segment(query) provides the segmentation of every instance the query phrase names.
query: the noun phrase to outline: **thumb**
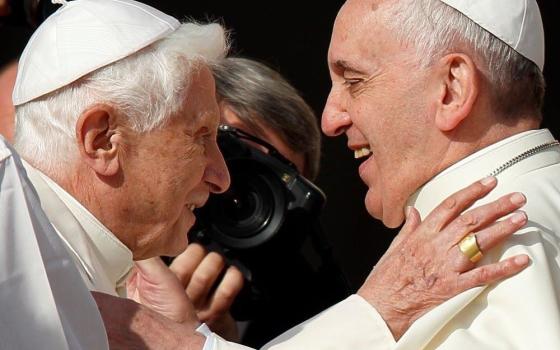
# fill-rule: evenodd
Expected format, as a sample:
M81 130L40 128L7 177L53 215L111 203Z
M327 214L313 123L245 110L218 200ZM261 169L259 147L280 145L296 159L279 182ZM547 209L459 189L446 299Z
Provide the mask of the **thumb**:
M131 271L126 282L127 298L131 299L139 303L140 303L137 293L138 273L136 266L134 266Z
M420 214L419 213L414 207L410 206L408 206L405 211L405 219L406 219L405 223L401 229L399 233L399 235L404 235L406 236L413 232L417 229L421 222Z
M139 261L135 261L135 265L137 272L135 288L135 296L142 304L159 313L179 323L198 323L198 321L194 307L186 295L183 287L177 278L159 257Z
M416 230L421 223L420 213L412 206L407 206L405 210L405 223L402 227L398 235L396 236L388 249L389 250L394 247L397 246L413 232Z
M165 264L159 257L155 257L145 260L135 261L136 273L142 275L143 279L150 282L155 283L166 280L171 277L176 278L173 274Z

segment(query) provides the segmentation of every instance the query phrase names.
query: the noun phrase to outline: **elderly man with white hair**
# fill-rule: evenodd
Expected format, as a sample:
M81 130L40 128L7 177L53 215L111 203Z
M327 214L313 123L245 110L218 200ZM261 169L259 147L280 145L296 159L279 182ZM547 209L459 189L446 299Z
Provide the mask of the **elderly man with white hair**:
M40 26L28 43L20 60L13 96L16 113L15 148L26 161L24 165L48 218L70 253L87 287L91 290L125 297L125 283L133 265L133 261L161 255L175 255L186 249L188 231L196 220L192 210L205 204L210 193L223 192L229 185L229 175L216 141L219 114L210 63L223 58L227 50L227 41L223 28L217 24L201 25L193 23L180 24L177 20L143 4L133 1L97 0L81 0L66 3Z
M176 255L186 248L186 233L196 221L192 209L204 205L210 193L223 192L229 185L229 176L216 142L219 113L210 65L225 56L227 46L224 31L219 25L184 24L146 5L130 0L57 0L64 6L45 21L30 40L21 58L13 96L16 113L15 147L26 161L25 169L38 194L41 205L89 289L115 296L125 296L124 284L135 261L161 255ZM476 266L478 251L471 257L463 255L466 244L456 245L469 231L477 231L478 248L486 252L526 223L527 217L521 212L499 222L494 222L524 205L524 197L518 193L506 195L489 204L462 214L473 202L489 193L496 185L496 178L488 177L456 193L426 216L422 223L415 209L409 210L407 223L389 251L358 293L279 339L277 348L318 348L357 349L390 344L418 318L447 299L470 288L513 275L528 266L528 258L522 254L491 265ZM125 341L130 349L150 345L161 348L170 343L176 348L240 348L216 337L203 326L199 329L207 336L206 340L194 332L197 322L182 290L183 299L171 305L157 304L150 294L153 290L147 275L136 275L137 299L158 310L182 316L177 323L116 297L109 310L101 300L100 305L112 346ZM77 295L69 287L56 299ZM403 208L391 207L396 213L383 212L398 218ZM180 283L175 278L168 286ZM333 108L332 97L327 108ZM59 327L68 328L64 321Z
M93 290L124 296L123 286L133 261L160 255L175 255L186 249L187 239L185 234L194 223L193 209L203 205L211 192L221 192L229 186L229 174L215 140L219 118L219 112L214 93L214 83L208 63L223 57L227 47L223 29L218 25L179 24L176 20L140 3L129 2L82 0L68 3L46 21L30 40L20 60L20 68L13 94L16 107L16 127L15 148L28 163L27 170L39 194L45 211L71 250L85 279ZM119 22L126 10L126 21ZM105 30L108 36L100 36Z
M358 151L363 160L358 172L368 188L365 202L369 213L391 227L399 226L404 219L403 208L414 206L423 217L448 195L475 179L488 175L497 176L499 186L486 200L511 191L523 191L528 203L525 209L530 219L501 249L487 256L502 258L521 253L529 255L533 261L530 267L514 277L492 286L473 288L441 305L414 322L407 331L392 329L397 339L388 338L370 348L390 349L560 349L560 146L547 129L539 129L544 92L544 32L537 0L348 0L339 12L333 30L328 57L332 87L322 118L322 130L329 136L346 135L350 149ZM481 232L474 229L458 243L462 252L471 260L478 261L485 252L480 245ZM398 314L402 311L389 306L378 311L387 315ZM368 295L372 299L381 302L384 294Z

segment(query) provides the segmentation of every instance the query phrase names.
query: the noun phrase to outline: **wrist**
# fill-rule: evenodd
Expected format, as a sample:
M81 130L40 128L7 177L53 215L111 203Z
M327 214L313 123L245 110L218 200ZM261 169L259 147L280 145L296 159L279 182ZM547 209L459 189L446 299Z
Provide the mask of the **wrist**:
M198 333L194 333L190 338L187 347L183 347L182 350L188 349L191 350L203 350L206 342L206 336L203 335Z
M387 326L396 342L403 335L413 322L414 316L410 315L410 311L402 310L387 302L384 300L391 300L380 297L381 295L370 291L366 288L363 287L355 293L366 301L374 308L381 317Z

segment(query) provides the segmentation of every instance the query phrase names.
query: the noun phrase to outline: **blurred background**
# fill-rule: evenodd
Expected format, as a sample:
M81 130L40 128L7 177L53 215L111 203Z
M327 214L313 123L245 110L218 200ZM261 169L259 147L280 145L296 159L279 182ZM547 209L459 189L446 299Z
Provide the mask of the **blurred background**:
M147 3L178 18L190 17L201 20L218 20L231 30L234 54L257 59L280 71L300 92L320 117L330 86L326 57L333 21L343 1L337 0L326 0L318 2L295 0L252 2L254 1L192 0L187 2L167 0L143 0ZM357 165L353 158L353 153L346 148L346 139L342 137L335 139L324 139L321 171L317 183L326 192L328 199L322 218L324 228L333 248L335 256L354 289L359 286L388 245L396 232L385 228L382 224L368 216L363 203L365 188L358 176ZM545 109L546 126L558 137L560 133L560 122L557 118L560 108L559 88L560 80L557 63L560 58L558 39L554 34L559 28L553 17L554 1L541 0L540 4L544 19L547 38L547 61L545 70L548 86ZM5 5L11 3L11 15L0 24L0 67L18 57L32 32L32 27L26 17L22 4L29 0L0 0L0 16L7 14Z

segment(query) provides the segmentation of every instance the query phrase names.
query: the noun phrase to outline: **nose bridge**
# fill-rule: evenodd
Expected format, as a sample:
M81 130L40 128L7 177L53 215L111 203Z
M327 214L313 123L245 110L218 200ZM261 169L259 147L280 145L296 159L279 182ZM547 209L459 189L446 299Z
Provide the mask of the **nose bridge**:
M333 86L330 92L322 115L321 126L324 133L328 136L337 136L343 133L350 126L351 122L339 89Z
M208 165L205 172L205 180L209 185L211 192L216 193L222 193L226 191L229 187L231 182L230 175L223 156L221 152L218 147L217 143L214 142L208 149Z

